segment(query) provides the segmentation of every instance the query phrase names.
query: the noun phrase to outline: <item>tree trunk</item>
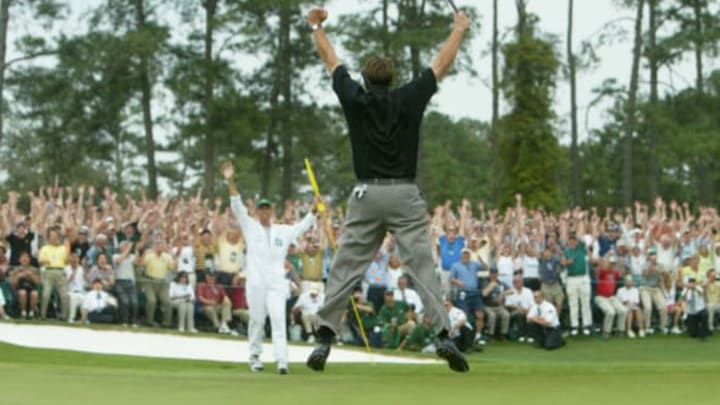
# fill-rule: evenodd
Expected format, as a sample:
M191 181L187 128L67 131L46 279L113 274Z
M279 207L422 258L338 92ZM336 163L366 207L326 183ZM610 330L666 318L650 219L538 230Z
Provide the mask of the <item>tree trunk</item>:
M694 21L693 19L694 39L695 67L696 71L696 99L698 103L704 102L704 63L703 59L704 45L704 29L703 22L704 4L704 0L693 0L693 9ZM700 200L702 204L707 205L711 198L711 177L709 173L711 169L711 161L708 157L702 156L698 156L698 181Z
M11 0L1 0L0 5L0 145L1 147L4 133L4 115L5 111L4 106L4 90L7 44L7 36L9 20L9 11Z
M658 154L659 146L659 141L657 119L657 113L659 106L658 75L660 66L658 59L657 34L658 29L657 14L658 0L649 0L649 47L648 58L650 73L650 110L648 118L648 125L650 152L648 164L649 176L649 181L650 201L654 201L660 194L660 183L659 160Z
M270 191L273 157L276 149L274 137L278 124L278 108L280 89L280 84L278 80L274 80L271 90L270 99L270 120L266 136L266 144L262 171L261 192L263 196L268 196Z
M636 107L638 87L640 58L642 47L642 25L645 0L638 0L635 24L631 74L625 115L624 131L623 154L622 203L627 207L632 206L633 198L633 137L636 130Z
M499 166L497 157L498 153L498 140L499 102L499 38L498 15L498 0L493 0L493 23L492 46L491 54L492 60L492 107L491 130L490 136L491 168L494 171L499 171ZM500 176L494 175L492 177L491 194L492 201L496 206L499 202L499 180Z
M571 149L572 175L572 187L573 205L577 206L582 203L582 199L580 177L581 172L578 145L577 101L576 63L576 60L573 49L573 35L574 13L574 0L568 0L568 7L567 47L568 68L569 72L570 92Z
M203 6L205 9L204 65L205 69L204 92L205 132L204 153L205 185L205 193L207 198L212 199L215 191L215 144L213 110L215 73L213 63L213 49L214 19L217 9L218 0L203 0Z
M391 57L390 46L389 21L389 0L383 0L382 12L383 26L383 35L382 39L383 43L382 43L384 55L386 57Z
M145 135L145 150L147 163L148 189L148 197L152 199L156 199L158 194L157 179L157 170L155 158L155 147L153 129L152 106L152 87L148 63L148 55L140 54L139 79L141 89L144 131ZM146 29L146 16L144 6L144 0L135 0L135 6L137 31Z
M703 61L704 42L703 31L703 0L694 0L693 4L694 18L694 28L695 32L694 39L695 44L696 80L696 88L699 95L704 94Z
M286 201L290 199L293 189L293 134L295 133L292 123L293 119L292 96L292 77L293 67L292 52L290 40L291 26L291 13L290 6L285 5L280 8L280 21L279 56L280 60L279 69L279 76L275 79L281 81L281 93L283 97L282 115L283 123L282 139L283 165L283 174L281 192L282 201Z

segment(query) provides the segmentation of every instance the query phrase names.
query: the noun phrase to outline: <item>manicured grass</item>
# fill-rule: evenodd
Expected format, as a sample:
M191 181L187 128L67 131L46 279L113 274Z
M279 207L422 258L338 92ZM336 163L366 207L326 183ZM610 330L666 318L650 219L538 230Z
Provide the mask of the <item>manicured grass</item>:
M655 337L639 341L619 338L605 342L595 338L578 338L559 351L547 352L514 343L494 344L483 353L471 355L471 373L461 375L450 372L446 366L364 365L329 364L324 374L313 373L300 364L291 364L291 376L278 376L270 363L263 374L251 374L245 364L166 360L85 354L61 351L35 350L0 344L0 404L17 405L69 404L88 403L101 405L120 404L329 404L602 404L718 404L720 400L720 342L717 338L702 343L685 337Z

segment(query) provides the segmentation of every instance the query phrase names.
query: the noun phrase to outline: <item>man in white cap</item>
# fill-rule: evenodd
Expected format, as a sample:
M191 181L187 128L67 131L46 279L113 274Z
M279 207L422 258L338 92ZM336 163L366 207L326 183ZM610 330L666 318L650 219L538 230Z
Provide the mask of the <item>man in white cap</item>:
M232 211L241 228L247 244L246 263L246 286L249 314L250 367L253 372L263 371L264 367L260 359L266 316L270 316L272 331L272 337L278 373L283 375L288 373L288 364L286 300L288 283L285 277L285 260L289 245L316 223L317 198L314 203L312 209L301 222L292 226L273 224L272 218L273 214L271 200L261 198L257 203L257 219L250 216L236 188L234 181L234 167L229 161L222 166L222 173L226 181L229 191Z
M321 294L320 289L315 285L310 286L308 291L301 294L292 309L293 314L294 313L300 312L304 330L308 337L308 343L312 344L315 343L315 337L313 331L313 326L318 320L317 314L324 302L324 294Z

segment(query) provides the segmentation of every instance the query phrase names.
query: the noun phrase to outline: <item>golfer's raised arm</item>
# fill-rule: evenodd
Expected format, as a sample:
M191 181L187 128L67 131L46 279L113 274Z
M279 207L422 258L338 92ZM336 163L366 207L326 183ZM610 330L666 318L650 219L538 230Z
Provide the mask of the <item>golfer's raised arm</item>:
M447 41L435 59L431 67L437 81L439 81L445 76L452 66L456 58L460 46L464 37L465 32L469 29L470 24L470 20L463 12L455 13L454 22L454 27Z
M326 10L317 8L310 11L308 15L308 20L313 29L313 35L318 53L331 75L340 63L332 45L329 40L325 31L322 27L322 23L327 19L328 14Z

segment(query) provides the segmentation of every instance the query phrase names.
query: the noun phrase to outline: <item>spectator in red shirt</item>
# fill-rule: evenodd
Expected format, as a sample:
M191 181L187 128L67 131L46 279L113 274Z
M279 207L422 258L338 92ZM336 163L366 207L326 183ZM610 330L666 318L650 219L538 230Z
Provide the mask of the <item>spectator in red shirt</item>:
M613 320L616 320L616 328L618 332L624 334L627 314L627 309L615 295L617 283L617 280L622 278L622 273L616 268L616 259L613 255L609 260L605 260L600 264L597 274L597 289L595 299L596 304L604 314L603 329L603 337L608 339L612 331Z
M197 296L198 300L201 304L201 311L212 323L214 328L218 329L218 332L222 334L233 334L227 324L231 318L231 303L222 285L216 283L216 274L213 272L207 272L205 276L205 281L199 284L197 288ZM221 318L218 320L218 315Z
M240 326L237 328L247 332L247 327L249 319L248 305L247 305L245 285L245 274L241 272L233 276L232 285L230 289L230 298L232 309L232 316L238 318L240 322Z

